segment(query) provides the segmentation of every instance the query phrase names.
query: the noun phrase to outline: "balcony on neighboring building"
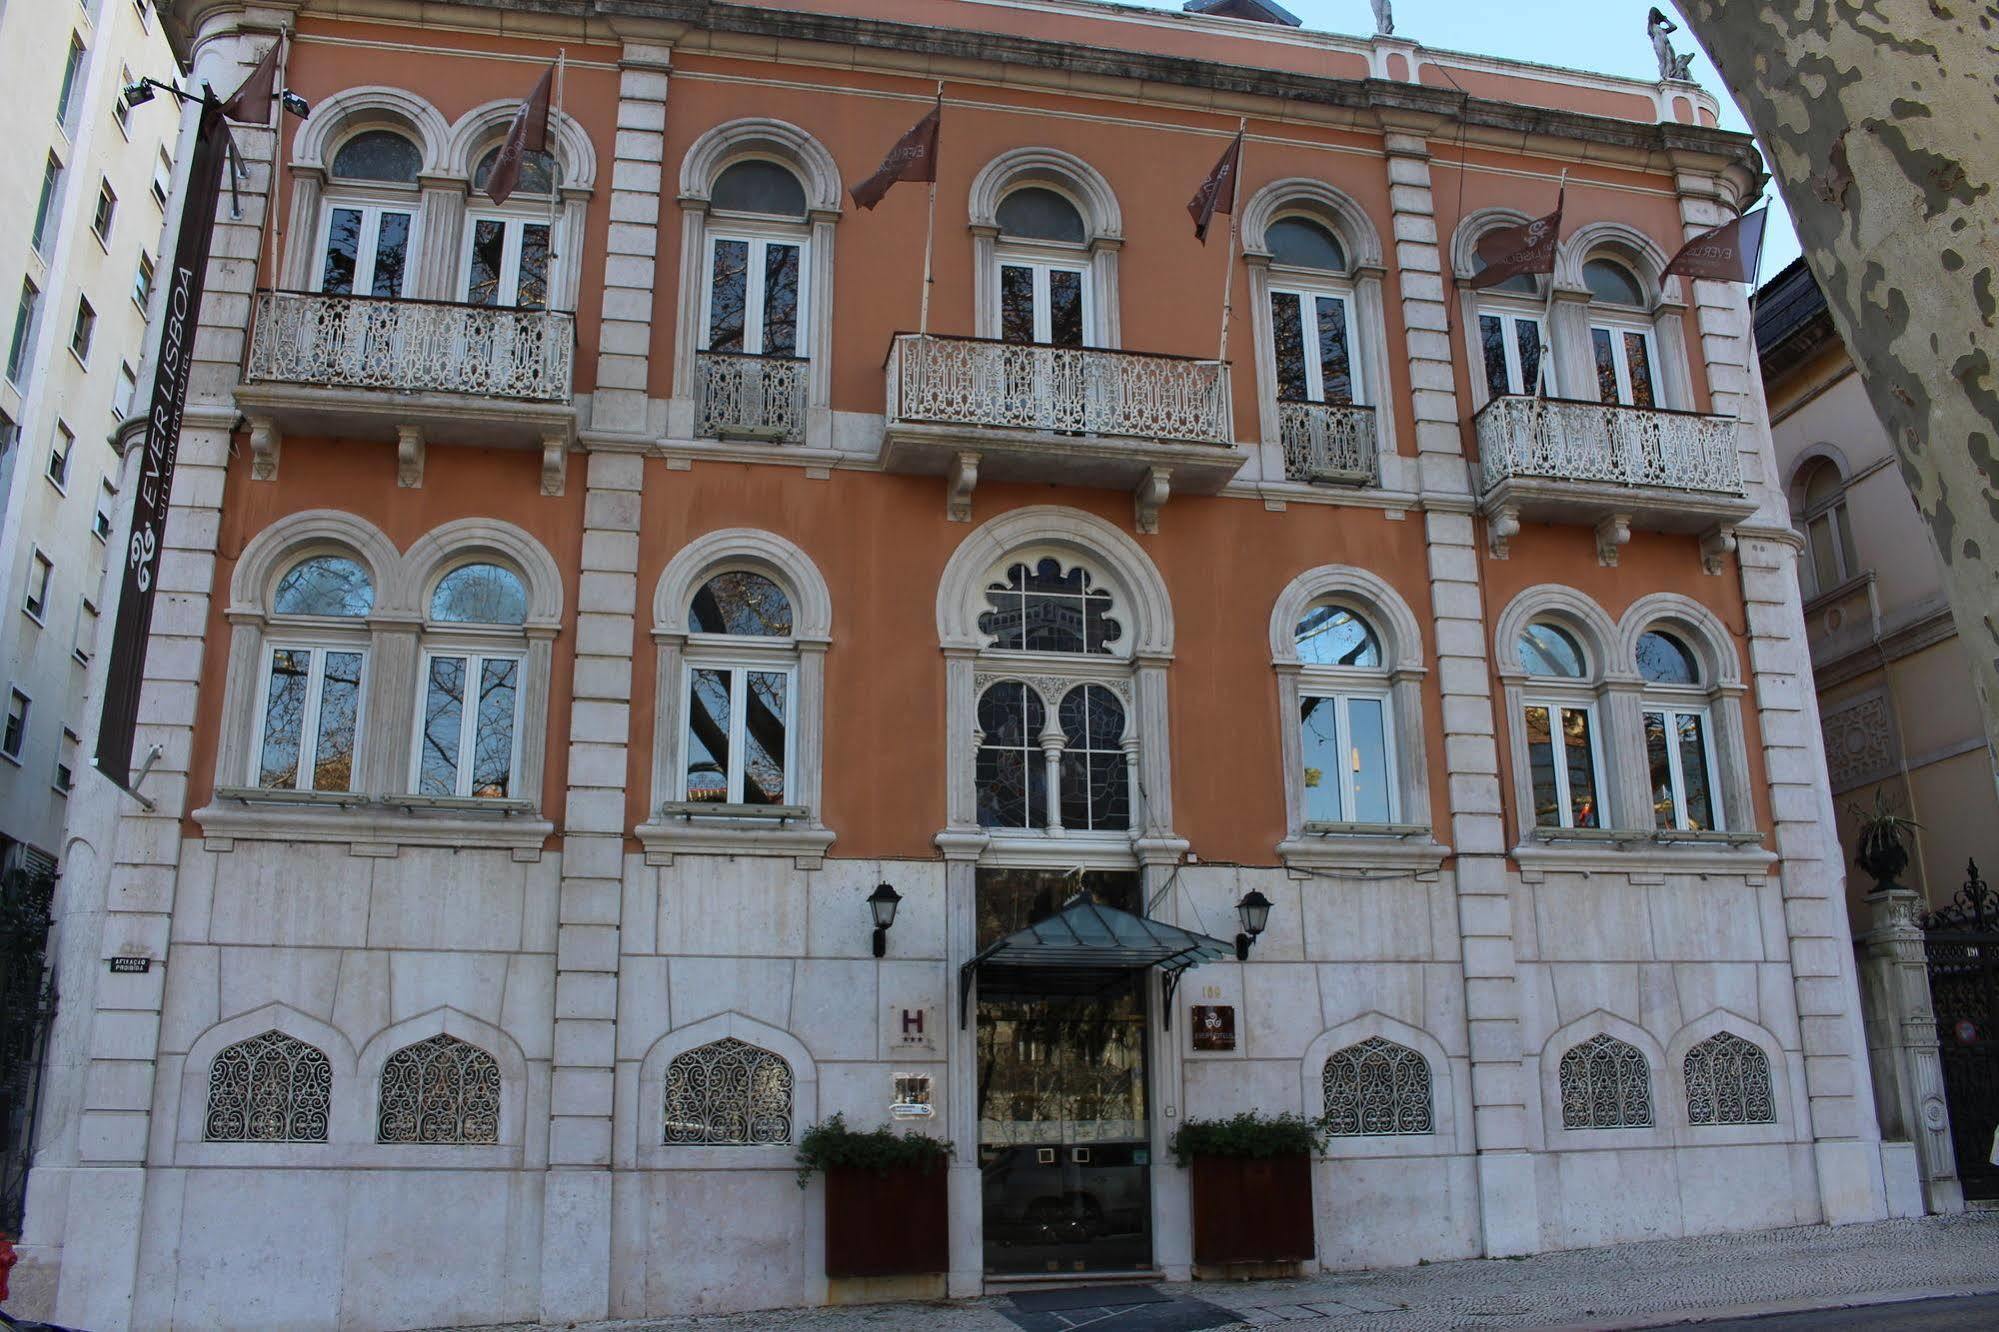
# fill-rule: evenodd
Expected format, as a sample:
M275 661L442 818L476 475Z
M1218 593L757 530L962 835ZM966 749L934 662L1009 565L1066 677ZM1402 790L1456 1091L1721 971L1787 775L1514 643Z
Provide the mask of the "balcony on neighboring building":
M536 448L544 454L544 490L560 491L563 454L575 436L572 377L575 354L575 318L568 312L408 299L267 290L257 294L248 363L236 399L251 425L255 476L274 476L283 435L393 440L398 446L398 476L403 485L420 484L425 441Z
M1380 475L1375 410L1371 406L1291 400L1278 401L1279 436L1287 481L1357 486L1374 485Z
M1132 491L1140 531L1155 531L1159 509L1170 493L1215 493L1241 468L1246 457L1233 446L1227 368L1222 362L1115 350L904 333L895 338L888 357L883 463L892 472L946 475L950 516L968 520L974 488L981 480L1047 482Z
M702 351L695 353L698 389L697 433L704 438L796 444L805 440L809 362L806 358L784 355Z
M1494 399L1474 418L1480 454L1479 485L1492 554L1502 559L1523 521L1584 524L1595 528L1600 561L1612 566L1633 529L1701 535L1703 561L1713 572L1733 543L1733 528L1758 507L1744 495L1734 418L1699 413L1527 396L1505 396Z

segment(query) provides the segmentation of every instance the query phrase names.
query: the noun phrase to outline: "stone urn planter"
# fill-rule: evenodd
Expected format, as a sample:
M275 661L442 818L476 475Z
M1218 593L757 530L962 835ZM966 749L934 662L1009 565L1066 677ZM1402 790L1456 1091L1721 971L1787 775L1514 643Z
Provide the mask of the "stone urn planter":
M1875 879L1877 890L1895 886L1901 873L1906 869L1910 858L1906 842L1907 836L1921 827L1914 821L1893 812L1877 791L1875 806L1871 811L1854 810L1859 819L1854 863Z
M1291 1114L1265 1118L1251 1111L1226 1120L1186 1120L1168 1143L1176 1163L1191 1172L1194 1260L1198 1268L1297 1263L1316 1258L1315 1219L1312 1196L1312 1156L1325 1148L1322 1124Z

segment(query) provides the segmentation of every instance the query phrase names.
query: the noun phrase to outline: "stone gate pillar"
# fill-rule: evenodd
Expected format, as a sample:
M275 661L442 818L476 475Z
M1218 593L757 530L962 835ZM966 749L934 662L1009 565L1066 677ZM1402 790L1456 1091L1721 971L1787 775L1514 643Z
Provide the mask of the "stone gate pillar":
M1964 1201L1953 1149L1922 930L1917 922L1923 902L1917 893L1898 884L1880 884L1867 897L1870 928L1861 935L1865 1026L1883 1139L1911 1141L1915 1146L1927 1212L1962 1212Z

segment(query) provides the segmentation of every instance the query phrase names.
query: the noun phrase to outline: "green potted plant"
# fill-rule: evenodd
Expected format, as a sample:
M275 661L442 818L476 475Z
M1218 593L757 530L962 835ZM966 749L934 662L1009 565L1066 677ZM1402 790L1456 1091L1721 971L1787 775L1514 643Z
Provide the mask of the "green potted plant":
M952 1144L923 1135L898 1133L886 1125L866 1132L853 1130L838 1113L806 1129L797 1144L798 1184L803 1189L815 1172L825 1173L826 1272L832 1278L873 1277L944 1273L949 1263L946 1171Z
M1918 823L1895 812L1880 789L1876 789L1872 811L1855 806L1852 811L1857 821L1858 834L1855 852L1855 864L1875 878L1877 889L1891 887L1910 861L1906 838L1921 827Z
M1327 1135L1323 1123L1291 1112L1267 1117L1251 1110L1225 1119L1185 1119L1169 1140L1168 1149L1176 1164L1192 1172L1195 1263L1202 1266L1296 1262L1315 1257L1316 1246L1311 1184L1311 1157L1324 1150Z

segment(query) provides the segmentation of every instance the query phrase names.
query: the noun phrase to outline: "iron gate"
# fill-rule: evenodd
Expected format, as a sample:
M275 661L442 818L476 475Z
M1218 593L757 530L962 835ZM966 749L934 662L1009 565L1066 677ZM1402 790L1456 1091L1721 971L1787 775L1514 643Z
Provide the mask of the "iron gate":
M1967 865L1967 882L1950 905L1922 917L1931 1001L1937 1024L1942 1070L1957 1168L1966 1199L1999 1199L1999 1167L1991 1163L1995 1129L1999 1129L1999 901L1979 876L1975 861Z
M27 1179L33 1151L36 1110L48 1029L55 1010L54 983L44 963L54 887L54 865L39 853L15 853L13 865L0 874L0 1234L18 1236L23 1218Z

